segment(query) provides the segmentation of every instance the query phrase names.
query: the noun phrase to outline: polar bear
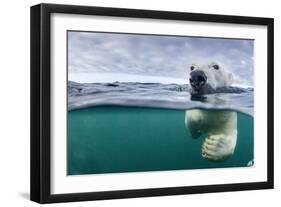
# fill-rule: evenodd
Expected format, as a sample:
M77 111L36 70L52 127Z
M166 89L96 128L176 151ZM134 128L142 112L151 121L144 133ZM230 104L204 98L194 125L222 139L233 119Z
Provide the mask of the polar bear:
M197 138L203 135L207 135L202 145L202 157L211 161L222 161L230 157L234 152L236 146L237 136L237 112L224 110L191 109L186 111L185 122L187 128L193 138ZM233 77L230 72L216 63L213 62L209 64L197 65L193 64L190 68L190 75L191 95L199 96L204 94L215 93L216 89L229 86L233 83Z

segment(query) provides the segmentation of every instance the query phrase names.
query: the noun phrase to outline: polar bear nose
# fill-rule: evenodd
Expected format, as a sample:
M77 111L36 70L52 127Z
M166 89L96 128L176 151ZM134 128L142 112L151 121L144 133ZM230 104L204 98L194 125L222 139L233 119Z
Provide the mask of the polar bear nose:
M195 70L190 73L190 82L191 86L195 87L196 88L200 88L205 85L207 81L207 77L203 71L199 70Z

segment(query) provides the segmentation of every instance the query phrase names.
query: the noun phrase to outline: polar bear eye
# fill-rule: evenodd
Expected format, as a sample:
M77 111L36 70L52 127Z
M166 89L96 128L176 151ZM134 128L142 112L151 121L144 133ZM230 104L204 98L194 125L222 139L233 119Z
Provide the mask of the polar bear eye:
M213 65L213 68L217 70L219 70L219 66L217 65Z
M191 71L195 69L194 65L193 67L192 65L190 68Z

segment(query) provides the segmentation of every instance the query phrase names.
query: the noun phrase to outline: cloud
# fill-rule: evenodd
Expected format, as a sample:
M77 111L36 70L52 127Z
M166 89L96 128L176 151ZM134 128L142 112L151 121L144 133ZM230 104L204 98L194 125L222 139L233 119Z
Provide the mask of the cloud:
M114 73L163 77L178 78L188 78L189 66L194 62L216 61L221 63L235 74L241 82L253 85L253 50L254 44L253 40L248 40L213 38L201 38L170 36L148 35L138 35L88 32L68 32L68 65L69 73L73 75L80 73L96 74L107 73L114 74Z

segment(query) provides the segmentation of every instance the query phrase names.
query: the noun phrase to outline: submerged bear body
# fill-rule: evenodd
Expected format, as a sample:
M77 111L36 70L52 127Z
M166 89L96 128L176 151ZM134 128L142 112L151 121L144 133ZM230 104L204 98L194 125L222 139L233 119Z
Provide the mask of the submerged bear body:
M198 138L205 135L205 139L202 145L202 156L208 160L217 161L221 161L226 159L231 156L234 152L236 146L237 136L237 112L218 110L195 109L186 111L186 115L185 122L187 127L190 134L193 138Z
M230 157L234 153L237 139L237 112L224 110L193 109L186 111L185 122L187 128L193 138L198 138L201 136L206 136L202 145L202 157L212 161L222 161ZM190 69L191 69L190 75L191 95L201 95L215 92L218 88L230 86L233 82L233 77L231 73L216 63L209 63L211 64L197 65L193 64Z

